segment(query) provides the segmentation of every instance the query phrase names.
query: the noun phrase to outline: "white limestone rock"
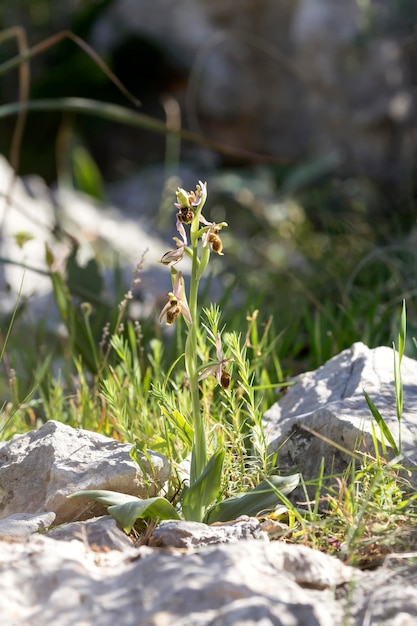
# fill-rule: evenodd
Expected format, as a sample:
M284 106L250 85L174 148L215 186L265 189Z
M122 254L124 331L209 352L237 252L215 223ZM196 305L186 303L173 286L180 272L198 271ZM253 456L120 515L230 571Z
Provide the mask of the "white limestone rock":
M362 572L345 565L336 558L300 545L291 545L275 541L247 541L196 550L168 548L160 549L147 546L101 551L85 540L58 541L45 536L35 535L24 541L0 541L0 621L8 626L29 626L91 624L95 626L112 626L122 622L124 626L265 626L361 626L365 623L374 626L405 626L417 622L417 570L406 559L396 564L390 562L376 571Z
M235 543L238 541L251 539L262 540L268 540L268 535L262 528L261 524L258 519L245 516L230 523L225 523L210 525L189 521L181 521L171 520L161 521L152 533L151 544L162 547L191 548L214 545L214 544Z
M77 539L84 542L87 546L96 551L106 550L122 550L133 547L132 540L119 528L115 519L108 515L79 522L68 523L53 529L47 533L48 537L61 541L70 541Z
M144 546L139 550L132 548L125 551L93 552L81 541L62 542L39 536L25 543L0 543L0 613L10 626L40 626L44 624L112 626L122 620L123 626L182 626L223 624L253 626L257 624L291 626L334 626L342 623L343 613L335 598L334 589L350 581L356 572L336 559L304 547L291 546L277 542L248 541L212 548L204 548L199 552L179 550L161 550Z
M67 258L72 250L68 238L56 238L56 207L59 206L59 224L78 244L77 260L80 265L84 265L95 256L95 251L102 246L115 251L128 286L133 271L146 249L146 260L140 286L144 296L152 302L166 291L166 272L162 271L159 260L169 247L171 238L161 237L153 225L154 213L150 218L150 213L159 202L160 186L154 193L154 197L146 211L142 208L129 216L115 205L100 203L80 192L62 187L53 192L40 177L34 175L26 178L14 177L13 171L7 160L0 154L0 219L3 228L0 234L0 255L10 262L0 264L0 311L12 311L19 294L23 298L30 298L30 320L47 317L48 324L52 327L57 326L59 322L52 295L52 287L45 256L45 244L51 249L55 260L54 267L64 273ZM114 294L114 271L106 266L102 268L106 289ZM26 233L32 237L22 248L16 240L17 233ZM184 272L189 271L190 264L185 263ZM29 266L25 271L22 266Z
M24 539L35 533L45 530L51 526L55 519L55 513L49 512L38 514L18 513L2 519L0 519L0 540L5 540Z
M105 512L102 507L83 498L67 499L66 496L76 491L88 489L101 489L121 492L142 497L157 494L169 477L169 463L163 455L150 452L155 479L149 467L149 475L144 477L138 465L129 457L130 444L123 444L102 435L85 430L72 428L55 421L49 421L38 430L22 435L15 435L10 441L0 444L0 519L18 513L30 513L55 512L57 524L93 516ZM144 468L148 467L147 460L143 459ZM146 481L151 481L150 485L145 486Z
M317 370L300 375L279 402L272 406L264 416L266 431L271 450L278 451L278 464L284 470L301 470L306 480L317 478L321 460L324 456L327 472L337 473L345 470L351 457L303 428L305 426L350 451L367 449L373 451L371 428L373 420L362 390L367 392L382 415L397 443L399 439L399 427L396 410L393 365L394 361L393 350L387 347L371 349L359 342L331 359ZM401 429L403 451L409 464L417 464L417 453L415 445L417 438L417 361L404 356L402 363L402 376L404 391L404 407ZM376 426L376 435L381 438L379 430Z

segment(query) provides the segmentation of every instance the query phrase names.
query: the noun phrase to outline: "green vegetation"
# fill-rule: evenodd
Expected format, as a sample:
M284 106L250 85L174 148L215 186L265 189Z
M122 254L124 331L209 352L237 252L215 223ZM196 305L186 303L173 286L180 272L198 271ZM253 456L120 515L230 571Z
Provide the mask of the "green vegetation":
M46 249L47 270L63 329L58 334L42 319L31 325L23 315L30 304L19 298L11 315L2 319L1 354L4 370L0 385L3 402L0 418L0 435L5 440L54 418L71 426L90 429L132 444L133 460L150 449L165 454L171 463L171 478L165 494L145 500L107 492L81 493L102 501L127 532L140 527L140 519L184 518L210 522L230 520L241 514L257 514L288 525L277 534L282 540L302 543L335 554L351 564L367 567L377 564L388 551L411 549L416 526L415 489L401 455L401 440L395 440L376 407L377 399L366 396L377 429L382 433L382 444L374 435L374 449L365 453L353 452L350 465L342 476L318 476L314 484L306 485L302 476L279 476L276 456L268 453L262 426L262 414L274 403L292 375L317 366L359 339L371 346L390 343L397 335L397 354L394 358L397 419L401 425L402 409L401 358L415 349L406 336L406 321L412 337L416 329L414 278L417 258L415 244L408 238L408 224L396 224L394 219L375 225L358 197L346 193L347 181L338 181L340 195L335 209L335 179L311 180L308 172L269 167L228 176L212 172L220 193L204 219L201 214L208 190L200 182L195 192L177 191L177 245L160 259L171 269L172 289L160 316L172 329L161 328L155 314L137 320L129 311L147 256L140 258L129 285L124 285L116 262L113 266L116 294L113 299L104 296L102 274L103 254L82 267L77 262L77 242L72 241L65 274L58 271L52 250ZM162 133L165 125L119 105L94 104L91 100L40 100L26 103L24 92L19 103L0 107L0 119L19 111L12 163L17 166L26 109L81 111ZM76 145L72 154L72 178L77 186L97 198L103 198L103 180L85 146ZM200 283L213 251L222 256L218 277L225 287L217 305L203 299ZM280 203L256 195L262 177L270 179ZM177 265L184 255L192 260L191 283L187 286ZM24 45L14 63L0 64L0 75L12 67L23 67L29 54ZM291 493L300 481L307 501L301 508L291 500ZM188 132L175 131L170 134L205 143ZM32 235L18 232L16 238L23 248ZM403 304L399 333L397 327L402 299L407 298L408 322ZM399 455L389 463L387 445ZM307 487L316 489L314 500L307 497ZM57 229L56 236L70 239L64 231Z

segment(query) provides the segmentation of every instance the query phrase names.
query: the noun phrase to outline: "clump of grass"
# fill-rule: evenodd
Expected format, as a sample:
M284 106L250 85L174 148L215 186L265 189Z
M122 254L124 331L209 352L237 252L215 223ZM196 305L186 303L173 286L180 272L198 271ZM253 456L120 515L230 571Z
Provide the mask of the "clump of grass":
M324 476L323 462L318 477L307 484L302 482L306 498L301 510L286 499L292 522L288 532L281 533L286 540L307 545L337 556L348 564L364 568L373 568L381 564L387 555L396 552L409 552L417 549L417 494L415 486L415 468L407 466L407 458L402 455L401 424L403 409L403 388L401 374L401 366L406 336L406 310L404 301L402 309L398 342L398 352L393 344L394 382L399 433L397 440L370 397L363 391L373 419L372 428L372 451L351 451L351 461L343 474L335 476ZM314 500L308 500L307 486L316 488Z
M417 548L417 508L415 487L404 474L404 467L401 463L387 462L382 456L365 453L355 453L347 469L342 475L326 477L322 475L308 484L316 486L316 500L303 502L301 511L288 501L289 509L293 515L293 522L289 531L281 535L288 541L303 544L330 554L335 555L348 564L365 569L377 567L382 563L386 555L394 552L409 551ZM379 446L376 436L374 441L377 451Z

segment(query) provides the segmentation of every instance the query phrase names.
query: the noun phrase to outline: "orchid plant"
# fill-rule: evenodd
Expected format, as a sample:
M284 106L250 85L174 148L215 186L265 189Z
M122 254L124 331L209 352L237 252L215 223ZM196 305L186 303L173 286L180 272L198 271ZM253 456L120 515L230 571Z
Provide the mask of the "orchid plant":
M220 446L208 459L208 446L200 395L200 382L212 375L227 394L231 381L228 364L231 359L223 357L222 336L217 327L215 333L209 332L216 351L216 358L205 364L199 364L198 349L198 331L199 317L198 298L200 282L208 265L211 253L223 255L223 245L220 235L223 228L228 227L226 222L217 223L208 221L202 213L207 197L207 184L199 181L194 192L179 188L176 193L176 228L179 236L173 237L176 247L162 255L161 263L169 267L171 273L172 289L168 294L168 300L159 315L159 322L172 326L181 315L184 320L187 334L185 344L184 359L190 397L190 410L192 426L192 447L189 476L181 497L180 506L176 508L166 499L159 496L143 499L134 496L107 491L80 491L68 497L86 496L108 506L108 510L128 533L138 518L173 519L214 522L233 519L243 514L253 515L260 511L272 508L281 503L280 494L284 495L290 492L297 486L299 478L298 474L289 477L271 476L249 491L219 502L225 450ZM191 271L188 298L183 273L176 268L185 255L191 259ZM133 449L132 456L140 463L138 451Z
M224 222L217 224L209 221L201 214L207 197L207 185L200 181L195 191L187 192L183 188L178 188L175 206L178 210L176 217L176 227L181 239L174 237L178 249L167 252L160 261L170 267L174 291L168 294L169 300L161 312L160 321L165 321L169 325L173 323L178 315L182 314L187 324L187 338L185 346L185 364L191 397L191 407L193 427L194 431L190 473L190 485L183 498L182 507L188 518L200 521L207 503L207 497L211 498L219 489L224 453L220 451L212 457L210 465L207 465L207 444L200 403L199 380L202 374L198 367L197 348L197 328L199 283L208 264L211 250L221 255L223 247L219 234L222 229L228 225ZM187 301L182 273L176 270L177 263L182 259L186 253L192 260L189 295L189 304ZM189 248L186 227L189 227L190 248ZM212 483L208 494L204 494L209 483Z

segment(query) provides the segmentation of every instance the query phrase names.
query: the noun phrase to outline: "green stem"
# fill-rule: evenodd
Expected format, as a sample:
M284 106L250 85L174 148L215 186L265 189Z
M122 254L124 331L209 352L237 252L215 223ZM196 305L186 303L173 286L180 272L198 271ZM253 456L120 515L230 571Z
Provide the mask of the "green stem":
M207 462L207 451L205 431L202 414L200 408L200 403L197 366L197 336L198 292L199 282L198 271L200 263L198 257L198 213L194 219L190 231L192 248L193 252L189 299L189 306L191 315L193 322L188 331L188 335L185 349L186 365L190 388L192 404L193 428L194 430L190 477L190 487L196 482L203 472Z

